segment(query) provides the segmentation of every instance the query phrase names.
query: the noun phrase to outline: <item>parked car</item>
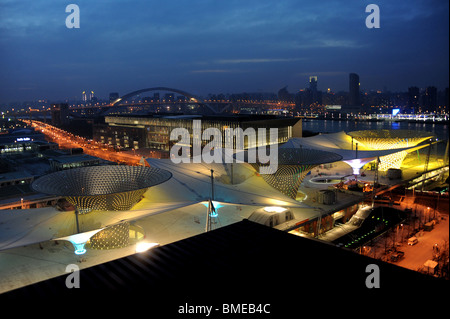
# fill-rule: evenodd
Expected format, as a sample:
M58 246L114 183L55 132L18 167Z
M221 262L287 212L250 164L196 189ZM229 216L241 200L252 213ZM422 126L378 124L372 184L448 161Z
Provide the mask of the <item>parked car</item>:
M390 257L391 261L395 262L399 260L404 257L404 252L402 251L396 251L398 252L394 252Z

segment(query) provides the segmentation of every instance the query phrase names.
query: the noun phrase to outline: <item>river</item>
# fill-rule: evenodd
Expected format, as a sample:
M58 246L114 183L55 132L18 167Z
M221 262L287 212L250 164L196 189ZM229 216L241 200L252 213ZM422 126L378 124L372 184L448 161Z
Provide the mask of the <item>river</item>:
M346 121L311 119L303 119L303 130L320 133L333 133L343 131L347 132L362 130L380 130L384 129L397 130L427 131L433 133L440 140L447 140L449 137L449 124L423 123L410 123L406 122L382 121L378 122L360 121L351 120Z

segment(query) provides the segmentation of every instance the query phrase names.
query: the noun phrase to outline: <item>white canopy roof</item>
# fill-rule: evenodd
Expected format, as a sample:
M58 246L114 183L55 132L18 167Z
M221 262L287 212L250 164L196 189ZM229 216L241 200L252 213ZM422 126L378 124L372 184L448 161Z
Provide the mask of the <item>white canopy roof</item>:
M297 218L312 219L320 213L318 209L310 207L294 200L280 193L265 183L261 177L256 175L254 170L247 163L237 164L218 164L203 164L186 163L174 164L171 160L147 159L148 163L154 167L166 169L172 172L173 176L170 180L149 189L146 193L144 199L128 211L94 211L88 214L78 216L80 232L87 232L113 225L126 221L133 221L141 218L174 210L185 207L190 207L199 214L205 214L204 206L198 204L209 200L211 195L211 169L214 169L214 200L222 205L282 206L291 208ZM3 211L0 215L0 250L8 249L70 236L77 233L76 220L74 211L60 211L50 206L45 208ZM231 168L237 180L243 182L233 185L228 183L231 173Z
M207 164L205 163L185 163L175 164L169 159L147 159L147 162L152 166L170 171L174 175L169 181L151 189L149 196L153 200L174 201L172 200L195 202L200 202L209 200L211 193L211 168L214 172L214 200L220 202L231 204L263 206L274 206L307 207L306 205L298 202L280 193L264 182L262 178L256 175L254 170L249 164L245 163L226 164L216 163ZM233 185L227 182L231 177L232 170L235 179L245 180L238 184Z
M316 149L335 153L340 155L343 157L342 161L357 159L375 159L379 156L384 156L402 151L413 151L427 146L429 145L415 146L402 148L379 150L374 150L366 147L360 143L358 146L358 151L356 151L356 142L352 141L352 137L348 135L343 131L335 133L324 134L303 138L291 138L279 148L298 148L302 147Z

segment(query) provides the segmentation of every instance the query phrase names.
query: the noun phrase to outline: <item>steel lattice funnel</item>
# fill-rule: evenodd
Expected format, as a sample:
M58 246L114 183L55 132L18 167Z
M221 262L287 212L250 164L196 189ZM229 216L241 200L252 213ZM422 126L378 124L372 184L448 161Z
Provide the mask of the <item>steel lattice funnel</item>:
M65 197L69 202L75 206L79 213L87 213L93 210L112 211L122 211L131 209L141 198L148 188L158 185L170 179L173 175L168 171L156 168L137 166L106 165L104 166L95 166L64 170L46 175L38 179L32 183L32 188L38 192Z

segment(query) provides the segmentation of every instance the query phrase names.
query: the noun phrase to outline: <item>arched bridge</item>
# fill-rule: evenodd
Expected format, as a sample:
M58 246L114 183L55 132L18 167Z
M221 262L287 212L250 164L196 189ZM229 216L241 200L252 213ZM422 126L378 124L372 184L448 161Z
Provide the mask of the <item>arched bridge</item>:
M177 89L165 87L152 87L154 88L139 89L141 90L134 91L124 95L120 97L111 103L111 106L117 106L123 101L129 98L140 94L145 92L158 91L166 91L176 93L184 96L191 100L194 103L205 106L209 109L214 113L221 113L230 105L228 105L220 110L219 112L210 105L206 103L202 102L200 98L194 95L184 91Z
M135 91L131 92L120 97L113 102L112 101L111 106L115 106L119 104L122 101L145 92L158 91L167 91L179 94L187 97L187 98L195 100L195 102L196 102L200 99L195 96L187 92L181 90L165 87L154 87L152 88L148 88Z

